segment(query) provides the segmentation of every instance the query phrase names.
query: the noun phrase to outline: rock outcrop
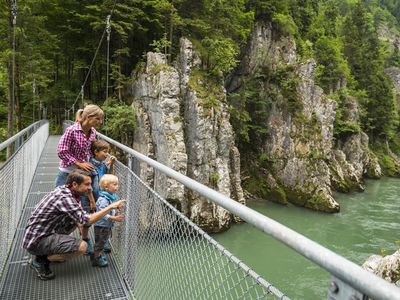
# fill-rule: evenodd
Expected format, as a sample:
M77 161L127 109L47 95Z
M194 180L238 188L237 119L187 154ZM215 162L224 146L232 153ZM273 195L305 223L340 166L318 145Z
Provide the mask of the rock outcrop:
M174 67L167 64L166 58L161 53L148 53L146 67L137 73L130 92L134 98L133 105L137 111L138 125L135 133L134 148L177 171L213 188L227 196L244 203L243 192L240 183L240 162L239 153L234 144L234 133L229 121L229 113L227 107L225 90L222 83L210 82L199 68L201 62L196 54L190 41L182 38L180 54ZM197 224L209 232L219 232L229 227L233 219L232 215L224 209L190 191L185 189L182 185L142 165L140 176L152 184L155 190L189 217Z
M370 272L375 274L380 277L391 283L393 283L400 287L400 249L393 254L385 256L383 257L379 255L373 255L367 259L367 261L361 266L365 269Z
M260 146L260 150L268 157L273 158L264 172L269 194L277 196L274 200L283 203L290 202L297 205L328 212L339 211L339 204L333 199L330 184L330 174L327 162L331 154L333 131L333 123L335 118L336 102L326 97L323 93L322 89L314 84L314 77L315 63L311 61L301 64L296 61L296 48L294 42L287 37L278 35L269 23L260 22L255 25L252 38L250 42L236 74L231 79L228 85L229 92L239 91L242 87L243 77L250 78L265 67L273 73L280 69L292 66L291 70L297 78L296 97L293 104L297 109L290 108L282 90L279 91L276 101L272 103L265 125L268 134ZM277 89L273 85L264 83L264 89Z
M369 148L369 137L362 131L360 130L356 133L351 133L337 141L330 164L332 187L336 190L341 192L358 191L363 191L364 187L363 183L365 177L376 179L382 177L382 171L377 158ZM348 96L346 109L344 112L344 121L355 124L359 124L359 111L360 111L358 103L356 99Z
M269 79L259 83L265 93L272 90L277 91L265 122L266 138L258 145L260 155L270 158L268 167L261 170L267 192L266 198L285 204L289 202L302 206L326 212L339 212L339 205L332 197L332 189L342 191L363 190L363 177L367 175L374 178L381 177L381 170L376 158L368 148L368 136L361 132L349 136L335 146L333 133L337 103L325 95L322 89L314 83L315 63L311 60L300 62L296 60L296 47L294 41L288 37L279 34L269 23L259 22L255 24L252 36L242 58L240 65L235 73L229 80L227 86L229 92L238 92L243 88L242 84L257 77L259 73L265 74ZM359 109L356 99L350 98L351 104L346 113L348 120L359 121ZM271 84L271 75L286 69L291 71L280 78L287 83L284 87ZM285 91L290 83L289 73L296 78L296 91L291 91L294 96ZM338 86L346 85L343 81Z

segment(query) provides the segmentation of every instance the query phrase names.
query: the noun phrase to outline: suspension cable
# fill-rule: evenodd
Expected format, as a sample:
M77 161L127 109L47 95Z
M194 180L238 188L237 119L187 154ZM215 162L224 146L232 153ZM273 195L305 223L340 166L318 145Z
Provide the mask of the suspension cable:
M111 15L108 15L107 18L106 33L107 31L107 56L106 75L106 100L108 99L109 81L109 56L110 44L110 40L111 26L110 21Z
M88 79L95 61L100 48L108 28L109 22L110 19L113 14L116 4L117 0L114 0L113 6L110 13L107 17L107 24L103 31L103 32L98 45L86 76L84 81L81 87L81 89L70 109L68 111L72 110L74 115L75 107L75 105L80 97L81 97L82 101L82 105L83 107L84 95L84 88ZM108 70L107 72L107 81L108 79ZM108 64L107 62L107 66L108 68Z
M16 38L16 32L17 10L17 5L16 0L13 0L11 4L11 11L10 11L12 18L12 51L11 74L11 82L10 95L8 111L8 126L7 131L8 137L13 136L14 124L14 118L15 96L15 66ZM7 149L7 157L11 156L11 149L9 146Z

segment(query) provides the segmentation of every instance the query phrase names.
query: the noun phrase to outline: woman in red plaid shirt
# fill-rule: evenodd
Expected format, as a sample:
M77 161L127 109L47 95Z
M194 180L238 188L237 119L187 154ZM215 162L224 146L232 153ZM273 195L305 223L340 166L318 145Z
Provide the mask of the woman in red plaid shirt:
M91 147L92 142L96 140L96 129L102 124L104 116L104 112L96 105L91 104L78 111L77 116L77 121L66 129L59 142L57 149L57 153L60 159L59 169L59 173L56 179L55 185L57 187L65 184L69 173L76 169L81 169L90 172L94 169L94 166L88 162L90 157L92 156ZM84 225L81 230L82 239L87 242L87 254L92 253L92 246L88 236L89 227ZM85 211L91 212L89 198L86 196L81 197L81 204Z

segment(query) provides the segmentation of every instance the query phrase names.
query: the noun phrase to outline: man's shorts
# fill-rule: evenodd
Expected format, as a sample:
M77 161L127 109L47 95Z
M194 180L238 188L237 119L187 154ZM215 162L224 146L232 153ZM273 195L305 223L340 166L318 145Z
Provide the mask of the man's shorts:
M51 235L41 238L37 244L29 249L28 250L29 253L39 256L44 255L62 254L74 252L78 251L81 243L81 240L77 238L68 235L60 234L55 233Z

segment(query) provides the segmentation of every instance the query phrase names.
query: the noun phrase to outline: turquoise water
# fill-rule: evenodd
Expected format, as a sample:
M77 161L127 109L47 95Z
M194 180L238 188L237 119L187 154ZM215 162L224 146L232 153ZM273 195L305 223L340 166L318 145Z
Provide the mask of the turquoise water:
M392 253L400 248L400 179L384 178L380 180L370 180L366 182L366 189L363 193L341 194L336 194L335 198L340 204L342 212L335 214L328 214L315 212L310 210L293 206L286 207L269 202L259 202L247 204L252 208L315 241L329 249L360 265L372 254ZM289 248L276 241L248 224L239 224L224 233L212 236L235 255L242 260L250 267L283 292L293 299L327 299L327 288L330 278L330 274Z

